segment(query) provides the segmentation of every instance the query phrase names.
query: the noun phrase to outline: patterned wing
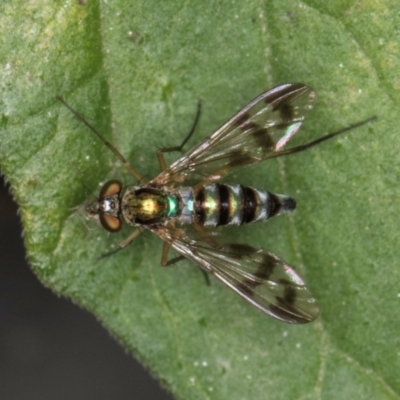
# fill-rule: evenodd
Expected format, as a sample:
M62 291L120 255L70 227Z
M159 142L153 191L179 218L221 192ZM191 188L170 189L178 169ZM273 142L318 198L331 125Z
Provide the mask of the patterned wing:
M303 281L298 275L293 268L281 260L275 255L264 250L241 244L216 245L215 238L207 236L205 231L198 232L195 228L185 226L185 229L173 229L162 226L151 230L159 236L181 254L198 265L207 272L211 273L217 278L253 305L272 317L285 322L298 324L311 322L317 318L319 314L318 305Z
M259 162L271 157L275 153L283 148L298 130L302 122L313 107L315 100L315 94L311 88L301 83L291 83L278 86L262 94L251 102L209 137L178 159L150 183L157 185L168 185L177 182L183 182L187 179L212 181L217 180L234 168L240 166Z

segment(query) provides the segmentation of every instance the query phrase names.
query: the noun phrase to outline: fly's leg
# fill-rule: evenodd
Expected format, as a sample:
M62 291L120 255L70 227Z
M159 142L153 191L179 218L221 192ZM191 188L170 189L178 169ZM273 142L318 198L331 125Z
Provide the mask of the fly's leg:
M161 262L161 266L165 267L170 266L179 262L185 259L185 257L181 255L173 258L170 260L168 260L168 254L171 248L170 244L164 241L163 248ZM201 268L200 269L205 279L207 287L208 286L210 286L210 282L209 277L207 272Z
M157 150L157 156L161 171L164 171L167 167L167 165L165 161L163 153L165 153L177 151L182 152L183 148L193 134L198 124L200 118L201 112L201 102L199 99L197 106L197 112L192 126L191 129L188 134L180 145L171 147L163 148Z
M181 255L173 258L174 259L168 260L168 254L171 247L171 245L166 242L164 242L163 247L161 262L161 266L165 267L170 266L177 263L178 262L185 259L185 257Z
M145 181L142 175L132 167L119 151L108 141L80 114L74 109L60 96L56 96L57 99L74 115L77 119L83 123L103 142L114 154L122 163L125 169L127 169L129 173L133 175L137 180L142 182Z
M99 257L98 259L102 259L110 256L122 250L123 249L133 241L138 235L142 233L142 229L138 228L133 232L125 239L118 245L118 248L110 252L104 254Z
M121 250L131 243L141 232L142 234L142 229L138 228L133 232L125 239L119 244L119 250Z
M163 248L161 260L161 266L169 266L174 264L186 258L186 257L182 256L182 255L174 258L170 260L168 260L168 255L171 248L171 244L166 242L163 243ZM213 238L209 235L207 233L205 230L193 223L192 227L199 235L204 242L208 243L211 247L216 248L218 247L218 245Z
M195 231L196 231L203 241L207 243L212 247L216 249L221 246L217 243L201 226L194 224L192 226Z

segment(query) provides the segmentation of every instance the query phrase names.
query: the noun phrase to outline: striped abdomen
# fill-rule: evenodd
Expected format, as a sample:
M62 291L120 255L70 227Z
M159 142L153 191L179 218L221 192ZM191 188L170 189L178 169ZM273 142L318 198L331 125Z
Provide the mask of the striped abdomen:
M295 200L289 196L276 194L240 185L214 184L210 184L200 188L193 193L193 213L192 222L199 225L212 227L228 225L240 225L255 222L262 221L273 216L292 211L296 206Z

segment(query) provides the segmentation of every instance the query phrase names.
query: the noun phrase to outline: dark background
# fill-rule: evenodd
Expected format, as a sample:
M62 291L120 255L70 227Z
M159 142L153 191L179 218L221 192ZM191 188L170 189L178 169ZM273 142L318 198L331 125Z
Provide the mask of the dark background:
M43 287L31 270L27 262L22 236L22 229L16 206L9 194L9 190L0 176L0 399L9 400L29 399L54 400L72 399L77 400L128 399L132 400L143 399L172 400L172 396L167 393L151 375L118 344L92 315L63 298L59 298L49 290Z

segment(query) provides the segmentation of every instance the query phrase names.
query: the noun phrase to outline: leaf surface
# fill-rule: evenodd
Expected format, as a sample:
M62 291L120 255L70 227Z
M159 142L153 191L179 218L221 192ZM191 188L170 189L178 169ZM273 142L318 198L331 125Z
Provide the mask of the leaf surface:
M295 3L289 1L241 2L73 1L61 2L41 0L37 2L5 1L0 19L1 38L0 164L20 207L28 257L36 274L46 286L90 310L130 352L142 361L178 399L372 399L396 399L400 398L399 279L398 253L400 144L397 138L399 99L399 15L395 1L368 2L314 1ZM229 230L228 237L268 249L296 267L319 300L322 314L317 322L303 327L285 325L263 315L215 280L207 287L199 270L186 261L170 268L159 268L162 244L155 237L143 236L117 255L98 261L98 256L116 247L131 231L129 227L112 237L93 224L88 231L72 209L90 197L81 182L97 195L100 183L113 177L134 184L104 145L54 99L61 95L116 146L140 173L151 179L159 172L155 149L180 143L191 125L199 98L203 100L203 116L191 145L205 137L258 94L279 83L298 81L312 86L318 95L318 105L298 134L297 144L377 114L378 122L342 136L308 152L243 170L229 180L297 197L298 211L261 225Z

